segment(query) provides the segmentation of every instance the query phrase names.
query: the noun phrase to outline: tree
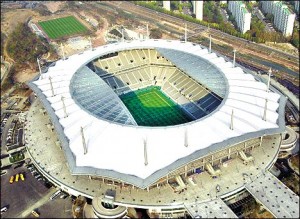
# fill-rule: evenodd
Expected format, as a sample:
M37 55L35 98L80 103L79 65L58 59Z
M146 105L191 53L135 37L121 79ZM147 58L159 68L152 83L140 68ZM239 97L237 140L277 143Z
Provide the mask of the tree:
M269 14L269 12L266 16L265 15L266 19L272 22L274 21L274 15L273 14Z
M39 37L33 33L32 33L30 29L26 23L19 23L15 29L8 37L7 42L7 46L6 48L9 55L12 59L14 59L16 66L20 66L26 63L30 64L35 63L37 58L50 51L51 47L44 38ZM52 52L54 51L52 48Z
M2 31L1 34L1 55L3 55L5 40L6 40L6 36Z
M294 28L294 31L291 39L291 43L297 48L298 48L299 51L299 30L296 29L298 28Z

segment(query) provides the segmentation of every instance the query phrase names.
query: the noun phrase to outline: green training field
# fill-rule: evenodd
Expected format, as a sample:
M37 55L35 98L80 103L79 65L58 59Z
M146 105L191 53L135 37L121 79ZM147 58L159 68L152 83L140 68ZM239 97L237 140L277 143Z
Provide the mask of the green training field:
M87 28L82 24L73 16L69 16L67 17L59 18L51 20L39 22L38 23L42 28L49 38L54 39L61 38L59 37L67 36L80 33L83 33L87 31Z
M170 99L161 92L159 87L152 87L147 88L128 93L120 96L121 99L126 106L129 110L136 121L138 125L147 126L166 126L180 124L191 121L177 105Z

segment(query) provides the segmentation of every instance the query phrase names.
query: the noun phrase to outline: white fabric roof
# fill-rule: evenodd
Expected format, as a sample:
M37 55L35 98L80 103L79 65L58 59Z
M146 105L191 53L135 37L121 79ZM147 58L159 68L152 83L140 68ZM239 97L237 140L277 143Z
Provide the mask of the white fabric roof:
M277 120L279 116L277 112L280 95L273 92L266 92L267 88L265 84L256 81L252 75L244 73L240 67L232 68L232 63L228 64L224 59L208 53L207 49L203 49L199 46L195 46L191 43L184 43L177 41L153 40L135 41L108 45L71 56L66 60L57 61L55 66L49 68L42 78L32 82L39 88L46 97L58 118L69 141L69 146L76 158L76 165L112 170L118 172L133 175L145 179L155 172L169 165L177 160L216 143L251 132L255 132L268 129L278 128ZM174 49L187 52L191 51L195 55L205 58L215 64L223 73L228 82L228 94L218 108L208 116L190 123L171 127L146 127L122 125L96 118L78 106L72 98L69 91L70 82L75 72L83 66L102 54L132 48L155 48ZM80 130L83 126L88 153L84 155L84 151ZM147 139L147 147L148 165L144 166L144 139ZM268 98L267 121L262 120L264 112L265 98ZM64 113L60 96L64 96L68 117L64 118ZM230 130L231 113L234 109L234 129ZM188 134L188 147L184 146L185 129ZM49 75L51 77L55 95L52 97Z

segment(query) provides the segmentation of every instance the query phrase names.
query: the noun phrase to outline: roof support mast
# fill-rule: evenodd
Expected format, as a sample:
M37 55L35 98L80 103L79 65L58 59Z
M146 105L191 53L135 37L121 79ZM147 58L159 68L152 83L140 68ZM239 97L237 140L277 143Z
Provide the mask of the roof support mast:
M185 22L185 42L187 42L187 24Z
M122 42L124 42L124 28L122 26Z
M232 108L231 118L231 122L230 129L233 130L233 120L234 116L233 118L234 114L234 110Z
M84 151L84 155L87 154L87 148L84 135L83 128L82 126L81 128L81 132L82 140Z
M265 100L265 105L264 109L263 120L266 121L267 105L268 101L267 97Z
M38 69L39 67L40 78L43 79L40 65L39 59L37 57Z
M52 82L52 79L49 75L49 79L52 93L52 97L55 96Z
M149 31L148 24L147 22L146 27L146 33L147 37L146 35L147 39L150 39Z
M148 164L147 149L147 139L144 139L144 163L146 167Z
M187 129L185 129L184 138L184 146L187 147L188 147L188 134Z
M235 67L235 63L236 55L236 49L234 49L233 52L234 53L233 58L233 69Z
M209 41L210 39L209 44L209 53L211 53L211 42L212 44L211 39L211 35L209 35Z
M268 72L269 73L268 76L267 91L268 93L270 90L270 86L271 74L272 72L271 67Z
M62 96L61 95L61 100L63 104L64 114L64 118L68 117L68 115L66 111L66 107L64 101L65 98Z

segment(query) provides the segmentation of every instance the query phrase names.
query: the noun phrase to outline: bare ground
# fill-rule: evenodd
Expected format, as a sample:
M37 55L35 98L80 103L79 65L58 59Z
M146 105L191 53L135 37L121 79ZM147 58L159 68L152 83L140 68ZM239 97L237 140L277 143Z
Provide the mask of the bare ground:
M48 8L49 11L53 13L59 10L65 5L65 2L61 1L63 2L47 2L43 4Z
M29 9L15 9L5 13L1 13L1 31L5 33L7 35L11 33L19 23L21 23L25 21L30 17L38 17L39 15L38 13L33 11Z
M96 31L96 37L91 39L92 41L92 43L94 47L100 46L106 44L104 37L105 35L109 25L108 24L107 20L105 18L101 18L103 19L103 28Z

